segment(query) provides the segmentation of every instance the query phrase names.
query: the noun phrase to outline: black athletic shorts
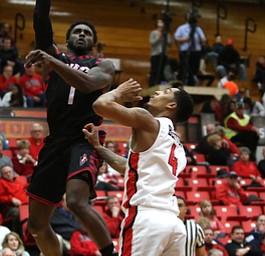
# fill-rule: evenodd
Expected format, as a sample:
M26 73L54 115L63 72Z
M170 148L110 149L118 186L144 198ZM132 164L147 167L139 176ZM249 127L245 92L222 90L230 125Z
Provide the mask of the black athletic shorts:
M85 139L72 140L67 137L55 137L47 136L44 146L39 153L38 166L33 175L30 183L26 190L27 193L30 197L47 204L52 205L57 205L61 200L64 193L65 193L67 180L72 178L85 180L88 184L90 189L90 199L95 198L96 194L94 189L99 167L103 164L97 153L88 143ZM104 135L99 135L105 137L105 132Z

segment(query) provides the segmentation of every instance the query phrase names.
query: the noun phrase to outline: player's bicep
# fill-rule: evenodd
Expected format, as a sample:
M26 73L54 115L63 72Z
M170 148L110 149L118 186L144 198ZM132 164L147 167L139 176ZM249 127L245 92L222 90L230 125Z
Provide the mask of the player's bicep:
M147 111L144 109L136 107L132 108L127 108L118 104L114 104L109 107L109 112L104 114L104 117L108 118L121 124L122 125L130 127L137 129L141 128L144 129L149 129L155 126L156 122L152 115Z

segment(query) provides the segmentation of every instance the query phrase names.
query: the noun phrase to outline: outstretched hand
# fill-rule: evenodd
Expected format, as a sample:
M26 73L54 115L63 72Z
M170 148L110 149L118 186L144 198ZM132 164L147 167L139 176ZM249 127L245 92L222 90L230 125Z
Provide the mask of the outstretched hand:
M142 97L138 95L141 91L142 89L141 85L136 81L134 79L130 79L120 85L115 89L118 93L122 102L134 102L142 100Z
M84 134L86 139L88 140L89 144L93 146L95 148L96 148L101 146L99 141L98 128L96 128L92 123L88 123L90 124L85 125L82 131L83 131Z
M45 52L40 50L33 50L35 51L30 51L28 55L26 56L25 61L26 59L25 66L29 68L29 67L34 66L40 66L49 65L53 57Z

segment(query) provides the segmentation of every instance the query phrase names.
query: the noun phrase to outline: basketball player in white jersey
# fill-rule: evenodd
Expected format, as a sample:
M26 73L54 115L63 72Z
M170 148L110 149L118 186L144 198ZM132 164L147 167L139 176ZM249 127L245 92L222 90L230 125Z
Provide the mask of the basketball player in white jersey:
M106 160L114 169L125 175L125 189L123 203L125 215L120 236L120 250L119 255L126 256L177 256L185 256L186 233L184 224L178 217L179 211L174 191L178 175L186 167L186 159L184 149L175 131L175 123L187 120L193 112L193 101L189 94L182 89L172 88L157 92L152 96L147 104L147 110L135 107L126 109L122 104L126 102L133 102L142 99L138 94L141 90L141 86L134 79L130 79L117 88L99 97L92 106L97 114L126 126L132 127L132 134L128 159L117 155L99 144L98 139L98 129L91 124L86 125L83 131L88 140L102 158Z

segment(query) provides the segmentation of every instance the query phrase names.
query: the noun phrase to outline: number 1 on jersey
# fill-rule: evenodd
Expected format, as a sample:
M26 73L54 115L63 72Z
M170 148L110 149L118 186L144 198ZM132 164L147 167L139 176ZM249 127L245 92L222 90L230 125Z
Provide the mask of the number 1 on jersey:
M168 162L170 166L171 164L172 168L172 171L173 175L176 175L178 164L178 160L175 156L175 152L176 146L177 145L173 144L171 150Z

